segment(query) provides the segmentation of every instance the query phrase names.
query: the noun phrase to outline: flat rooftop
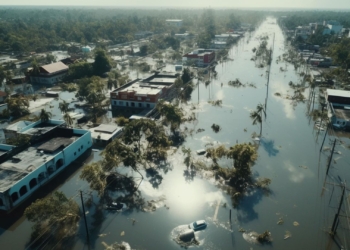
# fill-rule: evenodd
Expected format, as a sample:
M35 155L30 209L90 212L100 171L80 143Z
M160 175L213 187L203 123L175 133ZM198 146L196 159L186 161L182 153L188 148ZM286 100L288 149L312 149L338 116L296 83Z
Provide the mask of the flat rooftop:
M350 98L350 91L340 90L331 89L327 89L327 95L330 96L336 96Z
M90 132L93 139L98 139L103 141L107 141L111 139L115 134L119 133L124 129L116 125L112 125L102 124L97 127L89 129Z
M41 153L37 151L38 146L33 146L17 154L10 159L0 164L0 192L4 192L13 186L17 182L26 176L30 173L38 168L44 163L49 161L54 158L55 154L49 153Z
M155 95L162 91L163 88L167 86L165 85L147 85L147 83L138 82L131 85L124 89L120 90L122 92L137 92L135 93L136 97L138 95L142 96L143 95Z

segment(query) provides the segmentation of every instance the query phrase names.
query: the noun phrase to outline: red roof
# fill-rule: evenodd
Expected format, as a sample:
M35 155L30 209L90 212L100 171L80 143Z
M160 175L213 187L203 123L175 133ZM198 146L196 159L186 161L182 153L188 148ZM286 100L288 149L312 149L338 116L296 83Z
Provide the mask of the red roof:
M6 97L7 95L7 93L2 91L0 91L0 97Z

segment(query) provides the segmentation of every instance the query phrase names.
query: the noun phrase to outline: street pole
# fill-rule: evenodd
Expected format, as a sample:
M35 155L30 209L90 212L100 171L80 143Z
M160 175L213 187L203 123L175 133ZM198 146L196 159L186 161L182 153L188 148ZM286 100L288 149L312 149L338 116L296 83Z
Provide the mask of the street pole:
M85 225L86 232L87 238L87 245L89 250L90 250L90 244L88 227L86 217L84 203L81 189L80 191L80 194L82 206L83 214Z

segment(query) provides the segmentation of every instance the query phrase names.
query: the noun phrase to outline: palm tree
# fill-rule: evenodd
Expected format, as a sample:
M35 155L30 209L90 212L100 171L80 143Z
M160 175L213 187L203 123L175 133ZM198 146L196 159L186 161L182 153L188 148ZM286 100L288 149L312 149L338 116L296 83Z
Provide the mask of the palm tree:
M41 109L41 112L39 116L41 121L43 122L41 123L44 123L48 121L49 121L52 116L52 113L48 111L44 110L46 109Z
M253 125L256 125L258 122L260 125L260 136L261 138L262 130L262 117L265 116L266 118L266 112L264 106L262 104L258 104L256 110L251 112L250 114L250 118L253 119Z
M63 102L59 103L59 108L62 114L63 112L64 114L68 112L69 104L68 102L67 104L67 102L63 100Z
M65 121L67 126L70 127L72 126L73 122L73 120L69 114L70 113L65 113L63 116L64 121Z

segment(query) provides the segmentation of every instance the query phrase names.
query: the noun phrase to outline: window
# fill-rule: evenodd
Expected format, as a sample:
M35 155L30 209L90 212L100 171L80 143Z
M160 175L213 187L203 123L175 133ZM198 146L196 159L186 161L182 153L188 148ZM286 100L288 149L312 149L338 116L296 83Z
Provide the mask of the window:
M150 101L150 98L146 98L146 101Z
M81 149L83 149L83 145L81 145Z
M134 107L135 107L135 103L133 102L131 102L131 106Z
M140 97L138 97L137 100L142 100L142 98Z
M80 153L80 148L78 150Z
M125 103L123 101L119 101L119 105L123 105Z
M0 198L0 206L4 206L3 200Z
M113 101L113 105L117 105L117 102L115 101Z
M88 144L90 144L90 141L88 141Z
M139 107L142 107L142 103L139 103Z
M76 156L76 152L74 152L74 156Z
M147 104L147 108L150 108L150 104Z

